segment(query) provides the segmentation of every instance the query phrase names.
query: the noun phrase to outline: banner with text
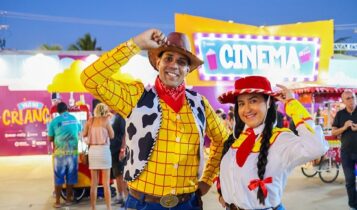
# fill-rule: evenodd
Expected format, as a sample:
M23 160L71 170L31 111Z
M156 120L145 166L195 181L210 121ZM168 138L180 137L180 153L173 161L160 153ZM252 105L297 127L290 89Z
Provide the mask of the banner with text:
M239 77L250 75L276 75L276 77L282 77L282 80L289 81L315 81L317 77L319 61L320 38L295 37L275 36L266 36L246 35L234 34L194 33L194 41L197 55L204 60L204 64L199 69L199 75L201 80L234 80Z
M3 86L0 86L0 94L3 99L0 105L1 115L0 128L1 132L0 139L0 156L26 155L45 154L49 153L51 151L49 143L47 139L47 125L50 120L50 109L51 105L50 94L46 91L9 91L7 87Z
M52 153L52 145L48 140L47 131L47 127L53 117L57 116L51 104L51 94L46 91L10 91L7 86L0 86L0 98L4 99L0 103L0 156L36 155ZM88 117L86 109L72 110L71 113L84 125ZM73 98L76 104L80 103L80 98L83 97L84 101L92 102L93 98L89 93L73 93ZM66 102L68 104L71 99L71 95L68 93L61 93L60 96L62 101ZM90 111L93 105L89 105ZM82 104L77 107L81 108ZM83 105L84 108L87 105Z
M186 79L186 84L194 86L232 86L237 78L243 77L249 75L260 75L265 76L271 81L273 85L278 83L288 85L295 83L325 84L327 79L330 58L333 54L333 20L327 20L311 22L305 22L268 26L256 26L196 16L192 16L187 14L175 14L175 31L181 32L187 34L191 42L193 53L203 60L204 64L195 71L191 72Z

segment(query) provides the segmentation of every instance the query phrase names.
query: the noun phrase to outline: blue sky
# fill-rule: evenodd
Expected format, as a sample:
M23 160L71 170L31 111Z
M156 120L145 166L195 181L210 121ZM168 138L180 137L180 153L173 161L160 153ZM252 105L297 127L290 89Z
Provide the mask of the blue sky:
M246 0L164 0L101 0L63 0L59 1L39 0L0 0L0 25L8 25L7 29L0 30L0 38L6 39L6 48L21 50L33 50L46 43L51 45L56 44L60 45L65 49L83 35L88 32L97 39L97 45L107 50L149 28L156 27L167 33L174 30L174 14L178 13L223 20L232 20L237 23L256 25L274 25L323 20L334 19L336 32L335 39L346 36L351 36L350 42L357 42L357 0Z

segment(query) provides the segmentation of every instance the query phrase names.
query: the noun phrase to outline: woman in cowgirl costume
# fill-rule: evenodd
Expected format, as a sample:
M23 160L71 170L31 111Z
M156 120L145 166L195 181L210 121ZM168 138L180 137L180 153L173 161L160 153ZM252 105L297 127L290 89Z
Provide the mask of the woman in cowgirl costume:
M284 86L278 85L282 90L278 93L272 91L270 83L265 77L257 76L249 76L236 81L234 90L223 94L219 97L219 101L224 104L229 103L234 104L235 124L233 132L225 142L220 172L221 202L229 209L276 209L280 210L284 208L281 202L283 191L286 185L287 177L294 167L316 158L324 154L328 148L328 144L324 139L322 130L320 126L315 127L314 122L308 112L298 101L294 99L292 93ZM286 128L276 128L276 112L274 100L278 100L285 104L285 111L293 120L297 128L298 136L290 130Z

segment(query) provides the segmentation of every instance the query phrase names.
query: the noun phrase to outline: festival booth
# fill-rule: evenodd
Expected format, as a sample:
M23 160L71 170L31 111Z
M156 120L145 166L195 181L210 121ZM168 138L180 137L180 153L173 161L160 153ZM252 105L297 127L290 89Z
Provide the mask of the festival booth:
M343 89L333 87L335 81L327 78L332 75L336 76L336 71L329 72L329 63L333 55L333 20L273 26L253 26L186 15L176 14L176 30L188 34L194 47L195 53L204 61L204 65L188 76L187 83L194 86L193 88L208 98L210 102L214 103L220 94L233 87L233 83L237 78L249 75L261 75L269 78L273 86L278 83L293 88L299 99L305 106L311 110L311 114L316 118L316 122L324 126L326 138L330 142L331 148L336 148L339 143L336 137L331 136L331 128L333 112L338 110L336 106ZM316 117L315 111L321 105L322 115ZM214 107L219 105L213 104Z
M310 112L314 116L315 124L321 125L324 131L325 136L329 143L331 147L340 147L340 142L338 137L331 135L332 124L337 111L341 110L344 106L341 101L341 95L346 89L350 90L356 94L357 92L357 88L328 87L318 86L312 87L298 88L292 89L297 96L299 101L303 103L305 106L310 108Z
M83 129L86 123L92 115L91 111L95 105L93 102L93 98L90 94L88 97L92 102L92 106L86 103L84 92L85 94L87 91L82 84L80 80L80 74L85 67L91 63L86 63L80 60L75 60L68 69L55 75L51 84L47 88L48 92L52 93L52 98L53 104L50 111L52 119L58 115L57 108L57 102L62 100L61 96L65 95L69 96L68 102L64 101L68 104L69 113L75 116L81 124ZM74 199L79 202L84 196L88 196L90 192L91 174L88 165L88 151L89 147L85 138L80 134L78 145L79 158L78 161L78 182L73 186L74 194ZM102 175L100 172L99 177L98 196L103 197L104 190L102 186ZM66 200L66 190L64 184L61 195ZM111 193L112 197L116 195L115 187L110 186ZM77 102L74 97L74 93L79 94L79 99ZM110 185L113 185L113 180L110 180Z
M310 107L310 112L314 114L316 123L321 125L326 133L327 135L331 130L331 126L336 112L340 110L343 105L341 102L341 95L344 91L348 89L357 94L357 88L328 87L320 86L315 86L313 87L297 88L293 89L294 93L298 96L298 100L304 104L308 107Z
M0 102L0 156L8 156L39 155L52 153L51 145L47 139L47 126L51 119L52 115L55 111L51 102L51 97L52 93L60 93L61 100L71 105L70 110L84 124L88 116L86 116L87 109L84 105L88 106L88 111L93 109L91 102L94 97L84 89L79 78L81 71L99 57L104 52L94 51L0 51L0 96L2 99ZM120 78L135 79L135 74L146 85L152 85L157 73L151 66L147 59L145 52L141 54L134 56L126 66L121 69L123 73L114 75L114 78ZM145 75L144 79L140 75Z
M338 178L341 161L340 150L341 144L339 138L331 134L332 125L336 112L343 108L344 106L341 102L341 95L346 89L350 90L356 94L357 92L357 88L347 88L325 87L320 86L318 87L314 87L298 88L294 89L294 93L298 96L298 98L305 106L310 108L312 114L314 114L315 124L320 125L323 129L325 138L328 142L330 147L326 154L322 158L305 164L301 168L303 174L308 177L312 177L318 174L321 180L326 183L332 183Z
M318 85L323 84L328 74L329 64L330 59L333 53L333 20L310 22L271 26L255 26L236 23L182 14L175 14L175 23L176 31L182 32L188 34L195 54L204 61L204 65L188 75L187 80L187 85L193 86L193 89L206 96L214 108L223 108L227 110L229 105L223 106L217 102L217 97L222 93L233 87L234 82L237 78L251 75L261 75L266 77L271 81L273 86L278 83L291 87L303 87L307 85Z
M92 101L92 96L84 91L80 91L70 94L70 90L63 89L68 88L80 83L79 78L75 80L82 68L92 62L100 52L79 52L27 51L0 51L0 95L1 99L0 106L1 117L0 126L0 156L11 156L52 154L51 144L47 140L47 126L51 119L52 110L51 93L57 91L56 84L52 84L52 80L56 74L61 74L61 84L57 86L62 86L62 93L66 92L69 94L62 94L61 99L68 104L71 101L77 105L81 100L85 105L85 101ZM74 112L81 120L86 118L85 113L84 115L79 112ZM75 75L69 72L77 72ZM46 91L48 86L50 91ZM87 110L82 111L87 112Z
M316 122L325 126L325 138L329 141L331 148L327 154L329 158L321 161L320 168L314 171L314 175L318 173L321 179L326 182L333 182L338 174L338 166L336 162L339 157L339 140L331 135L332 110L336 109L335 104L343 89L335 88L329 78L329 62L333 55L333 20L311 22L272 26L252 26L180 14L176 14L176 31L188 34L196 55L204 61L204 65L188 76L187 84L192 85L194 89L207 97L214 107L219 107L219 104L214 104L218 96L234 86L234 81L238 78L250 75L261 75L266 77L271 81L272 85L281 84L293 89L305 106L311 109L311 115L315 116L315 106L326 107L327 118L317 116ZM337 169L331 178L331 169ZM330 89L324 86L331 86Z
M289 86L311 84L323 84L328 74L328 66L333 50L333 20L272 26L253 26L182 14L175 14L175 30L188 34L194 53L204 61L204 65L188 75L186 82L187 87L199 92L209 100L214 109L222 108L227 110L229 105L223 106L217 102L217 97L222 93L232 88L236 79L248 75L262 75L268 77L273 84L281 83ZM85 101L90 102L93 97L84 90L72 90L73 85L79 83L79 74L84 67L94 61L103 52L30 52L11 52L1 51L0 56L0 97L8 99L0 102L0 107L2 119L0 126L2 133L0 137L0 155L21 155L46 154L51 152L50 146L47 141L47 131L46 126L50 119L51 98L50 93L59 92L65 102L69 102L71 98L70 92L73 92L73 98L81 103L80 96L84 96ZM122 69L124 74L114 75L121 78L126 77L132 79L138 78L146 85L152 85L157 73L147 61L146 52L144 51L139 55L135 56ZM61 90L56 88L61 86Z

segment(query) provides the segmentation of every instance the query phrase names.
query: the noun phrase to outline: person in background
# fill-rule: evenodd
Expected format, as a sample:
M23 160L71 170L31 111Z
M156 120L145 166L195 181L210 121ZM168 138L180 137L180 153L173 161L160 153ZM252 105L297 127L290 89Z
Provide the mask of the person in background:
M91 174L91 187L90 191L91 209L95 210L96 208L97 190L99 175L100 172L102 176L102 183L104 190L104 196L107 209L111 210L111 202L110 179L110 170L112 166L110 148L109 149L110 139L114 138L114 132L112 127L110 123L110 119L111 115L107 106L103 102L96 105L94 112L94 116L88 120L83 131L83 136L88 138L89 152L88 151L89 160L89 167Z
M227 120L227 115L224 111L221 115L222 122L224 126L228 129Z
M276 108L275 109L277 114L276 121L276 127L281 128L285 127L284 126L284 114L278 110L278 106L276 103L275 106Z
M234 112L234 106L233 105L229 105L229 112L235 113Z
M341 160L346 182L346 187L348 198L348 204L352 210L357 210L357 200L356 183L355 166L357 163L357 119L356 98L355 94L350 90L346 90L341 94L342 101L345 105L345 108L337 112L332 125L332 135L336 136L341 135Z
M63 184L66 184L66 205L72 205L74 197L73 194L73 185L77 183L78 179L78 144L79 134L81 130L81 126L80 123L73 115L69 114L67 105L63 102L59 102L57 105L57 111L60 115L56 117L50 122L48 129L48 137L49 141L53 142L54 150L53 156L55 183L55 194L56 200L52 207L57 208L61 208L60 197L61 192Z
M227 117L228 115L227 120L227 124L229 131L232 131L234 126L234 113L233 111L229 111Z
M123 177L124 163L123 159L125 154L125 146L126 148L125 139L125 121L119 114L115 114L113 117L114 117L113 124L112 122L112 127L114 131L114 137L110 142L110 148L112 160L112 163L111 176L116 179L117 191L117 199L113 202L122 206L124 205L124 201L128 194L126 182L124 182Z
M217 116L221 117L221 116L224 112L225 111L221 108L219 108L215 110L215 112L217 115Z
M231 210L244 209L252 209L256 210L267 209L281 210L285 208L281 202L288 174L297 166L314 159L324 154L328 149L328 145L324 138L322 130L320 126L316 127L309 113L298 101L294 99L291 92L284 86L278 85L281 89L280 93L273 92L270 83L265 77L259 76L249 76L236 80L235 85L235 89L223 94L219 97L219 101L224 104L230 103L235 105L235 126L233 132L224 144L223 156L220 166L220 188L222 196L219 201L226 207ZM287 128L279 128L275 127L276 119L276 111L275 100L278 100L285 104L286 113L291 116L297 126L299 136L297 136Z
M210 188L214 177L217 173L224 139L228 138L228 133L206 98L196 92L186 89L184 81L185 77L203 63L200 59L191 52L190 45L187 35L177 32L172 32L166 37L159 29L150 29L121 44L109 52L102 55L99 59L84 70L81 75L81 79L86 89L96 97L107 104L117 113L126 119L126 141L127 145L126 164L124 168L124 179L128 182L129 194L125 204L126 209L164 210L168 209L175 210L183 209L188 210L202 209L202 203L200 196L206 194ZM142 50L148 50L149 63L159 72L154 86L145 88L142 82L134 81L115 80L111 77L134 56ZM208 159L204 165L203 143L205 134L211 139L210 152Z
M323 128L324 124L324 117L322 115L322 108L319 107L316 112L315 115L315 124L317 125L321 125Z

